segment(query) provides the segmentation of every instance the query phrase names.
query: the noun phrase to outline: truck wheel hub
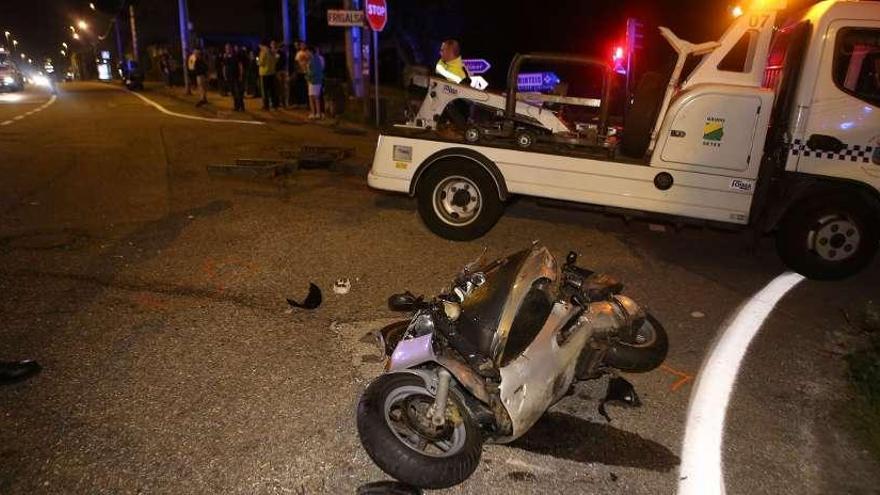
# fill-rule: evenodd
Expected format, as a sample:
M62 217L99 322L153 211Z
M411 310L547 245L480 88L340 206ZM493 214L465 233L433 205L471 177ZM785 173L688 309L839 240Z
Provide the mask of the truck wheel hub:
M434 208L439 217L446 223L457 226L463 226L469 224L475 220L481 211L482 205L480 192L475 183L465 177L453 176L445 179L438 184L434 192Z
M809 243L812 250L825 260L838 262L847 259L856 253L860 240L860 234L856 225L848 219L834 216L821 219L817 228L810 235Z

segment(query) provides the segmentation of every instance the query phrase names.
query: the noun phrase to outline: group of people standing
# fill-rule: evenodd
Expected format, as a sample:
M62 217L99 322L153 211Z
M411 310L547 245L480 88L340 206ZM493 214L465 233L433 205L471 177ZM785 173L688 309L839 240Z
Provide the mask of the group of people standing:
M222 95L231 94L235 111L244 111L244 94L262 95L263 110L270 110L308 103L310 119L323 119L322 95L323 91L325 61L318 48L299 41L294 44L295 52L292 56L287 46L273 41L265 41L259 44L259 51L255 54L246 48L227 43L223 51L216 59L217 78ZM187 61L187 69L200 97L197 106L207 104L207 94L209 65L202 50L195 48Z
M257 61L263 97L263 110L267 110L290 106L292 95L299 103L301 88L305 86L310 112L309 119L323 119L322 96L324 78L325 60L317 47L312 47L301 41L295 43L296 52L292 58L287 46L278 44L274 41L261 43Z

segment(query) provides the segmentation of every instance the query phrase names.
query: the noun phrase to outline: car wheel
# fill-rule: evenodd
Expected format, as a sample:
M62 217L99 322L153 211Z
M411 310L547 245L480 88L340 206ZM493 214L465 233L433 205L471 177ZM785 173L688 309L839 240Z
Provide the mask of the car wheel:
M442 160L429 168L420 180L417 187L418 208L421 218L429 229L436 234L447 239L459 241L473 240L482 236L494 226L503 212L503 204L499 197L498 189L489 173L479 165L471 161Z
M856 195L845 195L819 196L792 205L777 230L776 242L778 254L787 266L809 278L819 280L839 280L855 274L867 266L877 252L880 239L878 232L878 218L870 206Z

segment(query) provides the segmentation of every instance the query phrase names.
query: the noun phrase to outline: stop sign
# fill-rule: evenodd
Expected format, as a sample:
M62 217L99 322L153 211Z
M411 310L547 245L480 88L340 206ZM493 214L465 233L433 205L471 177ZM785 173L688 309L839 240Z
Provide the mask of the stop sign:
M365 4L365 8L367 20L372 30L377 32L381 32L387 24L387 6L385 0L366 0Z

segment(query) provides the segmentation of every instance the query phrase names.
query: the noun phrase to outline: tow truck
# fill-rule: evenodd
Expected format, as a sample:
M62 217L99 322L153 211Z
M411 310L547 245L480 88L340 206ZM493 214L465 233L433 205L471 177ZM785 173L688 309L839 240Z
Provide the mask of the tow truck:
M775 234L777 252L789 267L811 279L841 279L859 272L869 264L880 245L880 2L825 0L779 23L785 1L757 0L731 23L718 41L695 44L681 39L666 27L659 30L676 53L677 60L668 81L646 76L636 87L622 130L609 127L602 108L591 146L573 148L553 143L520 148L515 137L536 129L556 134L547 107L524 108L515 83L519 57L512 62L506 95L486 94L499 118L494 140L464 135L455 140L436 130L444 97L471 94L472 89L431 76L422 109L405 123L382 131L367 182L374 188L416 196L421 218L430 230L444 238L462 241L476 239L488 232L502 215L506 201L516 194L589 205L624 214L751 229L758 235ZM684 67L690 58L700 62L687 74Z

